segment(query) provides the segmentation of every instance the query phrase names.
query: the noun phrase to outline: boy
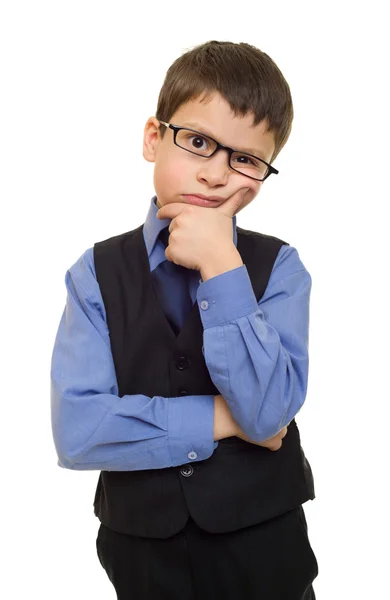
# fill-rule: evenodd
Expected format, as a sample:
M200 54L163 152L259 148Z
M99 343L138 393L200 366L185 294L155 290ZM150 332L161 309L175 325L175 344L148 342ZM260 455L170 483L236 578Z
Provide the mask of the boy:
M144 130L143 158L154 163L154 195L144 224L133 230L98 243L84 253L66 275L68 297L55 342L51 366L53 435L61 467L80 470L100 470L93 509L100 522L97 540L98 556L120 599L166 600L231 600L307 600L316 598L312 585L319 568L309 541L302 503L315 497L311 470L300 445L299 432L294 418L304 402L307 387L310 278L295 249L281 239L236 227L236 215L255 198L268 175L279 173L271 164L289 138L293 116L290 88L276 65L267 55L249 44L211 41L182 54L170 67L160 93L156 116L148 119Z

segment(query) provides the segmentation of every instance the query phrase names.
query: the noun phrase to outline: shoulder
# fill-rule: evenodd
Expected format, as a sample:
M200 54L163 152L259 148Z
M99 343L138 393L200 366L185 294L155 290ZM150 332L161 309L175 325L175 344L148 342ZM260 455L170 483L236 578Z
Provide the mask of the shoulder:
M82 255L76 260L68 270L68 272L74 282L75 281L85 292L88 296L90 285L92 281L96 280L96 276L94 264L93 247L91 247L84 251Z
M272 269L272 279L282 279L300 271L303 276L305 271L305 277L311 279L310 275L303 263L297 248L293 246L286 241L275 236L259 232L237 227L237 234L240 235L242 240L250 240L254 247L259 248L260 252L266 249L273 249L277 251L276 259Z
M278 242L287 245L289 243L285 241L275 236L274 236L260 232L242 228L238 226L236 228L237 234L243 237L247 238L251 238L258 242L269 243Z
M278 279L283 279L293 274L298 273L311 280L311 277L305 266L297 249L290 245L282 245L280 249L271 274Z
M89 305L99 310L99 311L105 319L105 310L100 288L96 276L94 258L94 248L91 247L86 250L82 254L68 270L66 276L66 283L68 290L73 296L77 296L82 305L86 307Z

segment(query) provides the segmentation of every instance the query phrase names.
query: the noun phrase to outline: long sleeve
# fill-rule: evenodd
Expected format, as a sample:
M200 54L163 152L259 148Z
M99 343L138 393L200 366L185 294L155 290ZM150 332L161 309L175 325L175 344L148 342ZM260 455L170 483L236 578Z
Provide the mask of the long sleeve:
M79 470L111 470L120 471L164 468L205 459L211 456L218 443L214 441L214 396L203 395L172 398L157 396L151 398L141 394L119 396L104 307L98 284L90 266L92 249L88 249L66 274L65 279L67 298L54 343L51 364L51 413L53 437L58 457L58 465L65 468Z
M273 436L294 418L304 403L307 389L309 360L308 351L309 325L309 308L311 285L311 277L301 261L295 248L285 245L280 250L265 293L257 304L246 266L244 265L205 281L199 286L197 294L204 331L204 356L212 380L229 405L233 417L248 436L255 441L262 441Z

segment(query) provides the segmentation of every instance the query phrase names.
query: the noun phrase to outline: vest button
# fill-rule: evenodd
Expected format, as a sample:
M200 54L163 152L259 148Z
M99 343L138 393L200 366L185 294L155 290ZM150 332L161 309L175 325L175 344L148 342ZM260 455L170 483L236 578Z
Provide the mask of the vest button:
M191 465L187 465L180 470L180 473L185 477L189 477L193 474L194 470L192 466Z
M186 369L189 365L189 361L186 356L182 356L177 359L176 364L177 369L182 370Z
M185 390L181 390L180 392L180 396L187 396L189 395L187 391Z

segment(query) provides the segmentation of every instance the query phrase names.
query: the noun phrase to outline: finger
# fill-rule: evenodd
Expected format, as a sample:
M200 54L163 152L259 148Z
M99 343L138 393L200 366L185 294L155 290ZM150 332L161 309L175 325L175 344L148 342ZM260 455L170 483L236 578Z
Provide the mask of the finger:
M275 451L279 450L282 446L282 441L280 438L279 442L272 446L271 450L274 451Z
M235 215L236 212L241 205L243 201L245 193L251 188L242 188L235 194L216 208L214 209L222 213L231 218Z
M156 214L157 218L161 220L168 219L172 219L179 215L183 208L188 205L184 203L174 202L163 206L158 210Z
M280 439L276 438L270 442L266 444L264 443L258 444L266 448L271 451L275 451L280 449L282 445L282 440L279 438Z

